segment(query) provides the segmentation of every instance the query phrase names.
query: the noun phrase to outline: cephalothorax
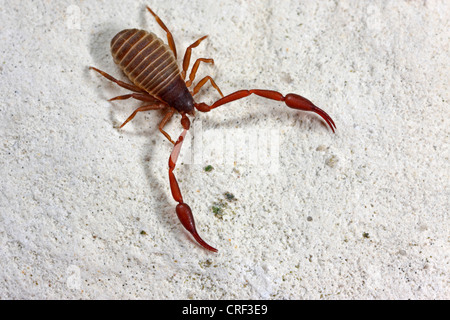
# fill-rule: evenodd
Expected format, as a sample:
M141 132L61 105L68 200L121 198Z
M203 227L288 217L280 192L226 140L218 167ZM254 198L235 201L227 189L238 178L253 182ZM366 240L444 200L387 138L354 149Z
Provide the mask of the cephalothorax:
M216 252L217 250L206 243L197 233L191 209L183 200L179 186L173 172L183 141L190 126L190 121L187 115L194 116L195 109L201 112L207 112L227 103L246 97L252 94L278 101L283 101L288 107L299 110L315 112L323 118L333 132L336 126L330 116L307 99L296 94L291 93L284 96L280 93L275 91L258 89L240 90L225 96L210 76L204 77L190 90L201 62L214 64L213 59L200 58L196 60L189 75L190 79L186 80L187 71L189 67L192 48L197 47L207 36L200 38L187 48L184 56L181 72L177 65L177 56L176 47L171 33L160 19L148 6L148 10L167 34L168 45L152 33L136 29L128 29L120 32L111 40L111 50L114 60L133 83L129 84L116 79L104 72L94 67L89 67L124 88L134 91L133 93L116 97L109 100L123 100L132 98L146 102L146 104L136 109L126 120L121 127L134 118L138 112L151 110L166 109L167 111L159 126L160 131L174 146L169 159L169 178L172 195L177 202L176 213L182 224L192 235L199 244L210 251ZM203 103L197 103L193 98L208 81L218 91L222 98L210 105ZM180 114L183 131L175 143L168 133L163 130L165 125L176 112Z

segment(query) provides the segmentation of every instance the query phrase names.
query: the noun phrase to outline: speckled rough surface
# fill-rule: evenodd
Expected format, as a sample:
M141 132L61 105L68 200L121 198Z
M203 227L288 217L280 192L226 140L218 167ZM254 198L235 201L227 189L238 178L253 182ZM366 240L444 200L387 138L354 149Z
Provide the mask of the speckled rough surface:
M449 127L449 29L449 1L219 1L85 1L36 1L25 6L19 1L0 1L0 129L2 140L0 147L0 298L5 299L166 299L449 299ZM186 202L192 206L200 234L220 251L216 255L200 248L178 222L168 183L167 162L172 146L156 129L164 113L157 111L141 114L121 130L116 128L140 103L132 100L111 102L106 99L128 92L87 69L90 64L125 80L110 56L109 41L119 30L134 27L150 30L165 40L165 35L145 8L148 3L172 31L178 47L179 62L187 46L206 33L210 37L193 51L193 58L214 57L215 66L201 65L197 79L211 74L225 94L244 88L264 88L301 94L327 111L338 125L334 135L317 116L285 108L282 104L253 96L207 113L198 114L175 171ZM198 94L197 101L213 102L219 95L209 87ZM178 116L166 128L175 139L182 132Z

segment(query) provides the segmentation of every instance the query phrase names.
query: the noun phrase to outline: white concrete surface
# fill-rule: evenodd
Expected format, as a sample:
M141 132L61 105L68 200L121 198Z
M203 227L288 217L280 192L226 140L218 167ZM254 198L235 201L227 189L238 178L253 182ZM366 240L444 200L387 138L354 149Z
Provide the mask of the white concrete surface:
M0 299L8 299L352 299L449 299L449 127L449 29L450 10L448 1L218 1L195 0L183 1L85 1L0 1L0 129L2 140L0 147ZM171 145L157 130L163 112L143 113L121 130L116 127L141 103L134 101L107 102L109 98L128 92L87 69L90 64L126 80L110 58L109 41L120 30L132 27L148 29L165 38L152 16L144 9L149 4L173 32L180 61L186 47L205 33L210 37L193 51L193 58L214 57L215 66L201 65L197 78L210 74L225 94L244 88L264 88L301 94L327 111L338 125L334 135L317 116L289 109L278 103L253 96L196 117L190 143L184 146L176 171L185 201L192 206L201 237L220 250L215 255L199 247L177 221L166 170ZM213 89L205 89L196 96L197 101L212 102L219 96ZM175 139L182 131L178 117L166 128ZM226 191L236 196L234 201L226 200ZM203 170L208 164L215 168L208 173Z

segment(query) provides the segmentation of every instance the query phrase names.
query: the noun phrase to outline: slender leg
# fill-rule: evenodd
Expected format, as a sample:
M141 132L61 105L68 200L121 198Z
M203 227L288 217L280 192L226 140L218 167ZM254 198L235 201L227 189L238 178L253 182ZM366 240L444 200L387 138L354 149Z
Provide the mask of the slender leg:
M168 106L165 104L160 104L156 105L152 104L153 105L148 105L137 108L125 121L119 128L121 128L124 126L135 117L138 112L153 110L156 110L165 108Z
M182 78L185 79L187 70L189 67L192 49L193 48L197 47L202 41L208 37L207 35L202 37L189 46L186 50L183 61L183 69L181 73Z
M171 192L174 199L178 204L176 207L176 212L179 219L182 224L186 230L190 232L196 241L203 247L208 250L213 252L217 252L217 250L206 243L199 235L196 229L193 215L191 209L183 200L179 186L175 176L173 172L175 168L179 153L187 132L185 128L175 144L172 152L169 159L169 177Z
M138 112L146 111L163 109L167 107L167 105L162 103L156 105L155 104L143 106L136 109L125 121L119 128L121 128L124 126L135 117ZM175 143L167 132L163 130L164 127L170 119L171 119L175 112L175 109L171 108L166 114L160 123L158 127L159 131L173 144L175 144Z
M195 106L199 111L203 112L207 112L222 105L226 104L231 102L248 96L252 94L255 94L262 97L278 101L283 101L288 107L299 110L314 112L321 116L326 122L334 133L335 131L336 125L330 116L326 112L319 108L315 106L312 102L305 98L296 94L291 93L284 96L280 93L275 91L269 90L265 90L253 89L251 90L243 90L237 91L222 98L217 101L210 106L204 103L195 104Z
M215 64L213 59L204 58L200 58L196 60L192 68L191 72L189 76L189 80L187 81L186 82L186 86L189 87L191 86L193 81L194 81L196 75L200 62Z
M116 79L110 75L94 67L90 67L88 68L96 71L109 80L116 83L118 85L129 90L136 92L146 92L135 85L126 83L122 81Z
M219 93L222 97L223 99L224 97L224 96L219 88L212 78L210 76L206 76L201 80L199 82L194 88L193 91L193 95L197 94L199 90L203 87L205 83L209 80L211 84Z
M166 33L169 46L173 52L176 60L177 56L177 53L175 43L172 34L165 25L159 17L147 6L147 10L152 14L157 22L160 26Z
M175 143L167 132L163 130L164 127L170 119L171 119L175 112L175 108L171 108L165 115L159 125L159 130L171 143L175 145Z
M131 94L123 95L109 99L109 101L121 100L125 100L131 98L142 101L156 103L162 103L161 101L155 98L151 95L147 93L135 93Z

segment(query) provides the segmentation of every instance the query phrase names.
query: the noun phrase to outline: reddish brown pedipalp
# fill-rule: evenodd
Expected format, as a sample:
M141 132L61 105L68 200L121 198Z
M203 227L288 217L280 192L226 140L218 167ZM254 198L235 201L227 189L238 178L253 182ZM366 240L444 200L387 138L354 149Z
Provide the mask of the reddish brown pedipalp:
M217 250L205 242L199 235L196 229L194 218L191 209L188 204L184 203L182 195L177 181L175 176L173 172L175 168L179 153L187 132L185 128L175 144L172 152L169 158L169 177L171 192L174 199L178 204L176 207L176 212L179 219L182 224L187 231L189 231L197 242L206 249L213 252L217 252Z
M296 94L291 93L284 96L280 93L276 91L268 90L252 89L250 90L240 90L230 94L220 99L211 105L210 106L204 103L195 104L195 107L200 111L204 112L208 112L213 109L225 104L241 99L253 94L269 99L279 101L283 101L288 107L299 110L313 112L319 115L324 119L334 133L336 127L334 122L330 116L326 112L319 108L315 106L312 102L305 98Z

